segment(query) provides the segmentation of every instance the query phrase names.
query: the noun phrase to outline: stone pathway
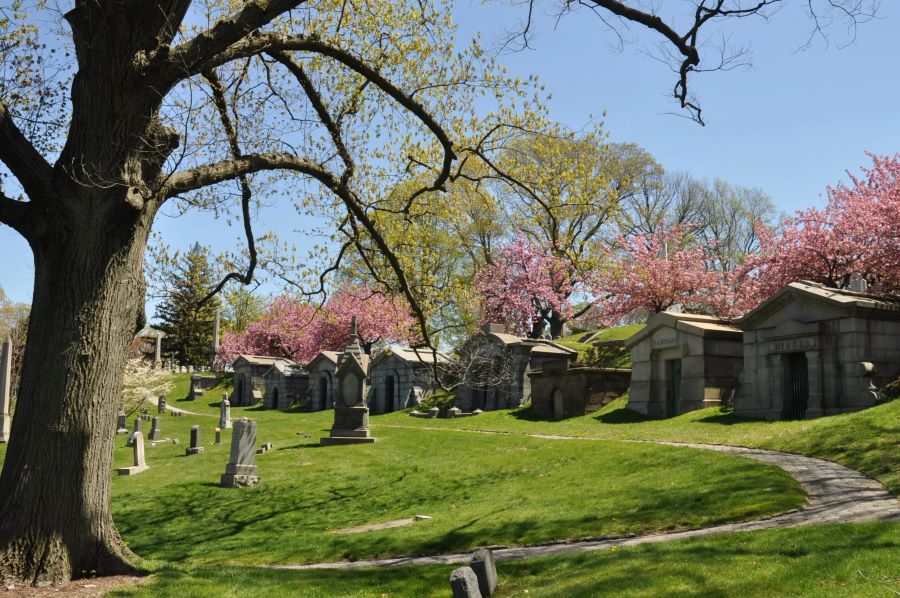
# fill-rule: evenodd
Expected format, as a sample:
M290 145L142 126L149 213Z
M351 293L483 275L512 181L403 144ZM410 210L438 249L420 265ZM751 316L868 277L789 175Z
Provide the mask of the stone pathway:
M694 530L651 535L550 543L517 548L491 547L496 560L519 559L568 553L592 551L640 544L665 542L678 539L774 528L786 528L812 524L861 522L879 520L900 522L900 502L887 491L879 482L843 465L816 458L776 451L741 447L659 441L652 443L724 452L772 464L783 469L799 482L809 497L806 507L761 520L726 524ZM471 551L467 552L420 557L405 557L297 565L274 565L273 568L292 569L342 569L407 565L426 565L467 563L471 557ZM553 440L601 440L561 436L524 434L528 436ZM470 430L453 430L461 433ZM492 433L488 431L476 431L480 433Z
M193 415L205 417L218 417L218 415L214 415L205 413L199 413L190 411L176 407L167 402L166 409L167 407L167 411L180 413L188 415ZM147 401L154 407L158 407L158 398L149 398Z

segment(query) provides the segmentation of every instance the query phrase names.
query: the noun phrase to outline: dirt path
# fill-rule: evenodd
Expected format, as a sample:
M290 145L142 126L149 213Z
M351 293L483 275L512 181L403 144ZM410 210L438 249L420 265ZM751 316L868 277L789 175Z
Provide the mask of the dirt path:
M808 503L804 508L791 511L769 518L748 522L732 523L688 531L640 536L551 543L517 548L492 547L496 560L517 559L607 549L614 546L619 547L736 532L776 528L786 528L812 524L859 522L881 520L900 522L900 503L879 482L843 465L816 458L776 451L741 447L660 441L651 443L724 452L776 465L784 470L802 485L808 497ZM287 569L342 569L406 565L425 565L467 563L472 556L470 552L420 557L405 557L297 565L275 565L271 567ZM550 435L520 434L526 436L551 440L602 440ZM474 430L443 429L463 433L506 433Z

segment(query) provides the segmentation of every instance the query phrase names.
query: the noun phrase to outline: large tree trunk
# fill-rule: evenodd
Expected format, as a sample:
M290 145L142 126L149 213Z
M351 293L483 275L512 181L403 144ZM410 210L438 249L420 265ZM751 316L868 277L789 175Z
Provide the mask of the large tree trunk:
M0 576L9 581L39 585L66 582L73 577L116 574L135 571L128 561L131 555L118 534L110 514L110 489L116 413L120 403L125 351L142 316L144 296L143 256L152 215L135 211L127 219L113 210L98 210L89 218L50 218L56 226L38 242L31 242L35 257L35 281L32 310L17 408L0 483ZM78 199L110 202L109 196Z

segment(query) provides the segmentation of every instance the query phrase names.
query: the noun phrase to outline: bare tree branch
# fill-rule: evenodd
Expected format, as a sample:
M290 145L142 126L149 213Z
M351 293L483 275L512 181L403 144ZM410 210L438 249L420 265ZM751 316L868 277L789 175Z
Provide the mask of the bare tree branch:
M219 292L231 280L237 280L246 285L251 284L257 263L257 253L250 215L250 201L252 194L246 174L242 174L237 177L240 183L242 220L249 254L249 262L245 273L233 272L227 273L213 289L203 298L197 304L203 305ZM233 158L241 158L241 153L236 131L229 116L225 95L225 91L221 81L214 71L207 71L203 75L209 84L212 91L214 103L225 131Z
M48 199L51 193L51 187L52 167L34 147L14 123L6 105L0 101L0 159L9 169L21 184L27 195L34 201L40 201Z

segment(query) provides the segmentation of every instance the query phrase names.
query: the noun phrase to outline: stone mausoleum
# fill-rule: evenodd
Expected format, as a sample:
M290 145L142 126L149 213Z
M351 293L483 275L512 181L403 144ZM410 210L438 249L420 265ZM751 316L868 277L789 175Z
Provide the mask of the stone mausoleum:
M572 368L568 358L544 362L542 370L530 373L531 387L531 409L534 414L540 417L559 419L592 413L625 393L629 387L631 376L631 370L626 368L613 368L582 366Z
M801 419L848 412L871 406L878 401L877 389L896 378L900 372L900 298L876 296L853 291L832 289L808 282L794 282L735 322L743 330L744 356L744 372L740 395L735 401L735 414L762 419Z
M290 407L294 402L298 402L305 396L309 383L309 375L307 371L302 365L288 361L276 361L264 375L265 390L263 403L265 409L284 409Z
M230 400L231 405L243 406L254 405L262 400L265 387L265 375L277 361L286 364L292 364L291 360L275 357L248 355L239 355L232 365L234 373L234 386Z
M434 355L430 350L422 349L417 351L404 347L392 346L376 356L371 362L369 368L370 388L367 403L372 413L386 413L418 405L421 400L431 394L438 387L433 381L433 369ZM438 364L450 362L444 354L437 353Z
M625 345L631 350L632 368L628 407L633 410L654 417L667 417L694 410L732 402L738 393L740 372L744 366L742 335L741 330L724 320L710 316L682 313L663 312L650 316L645 327L627 340Z
M306 411L319 411L333 408L334 404L336 384L335 379L336 368L340 353L332 351L322 351L306 365L309 377L308 396L308 401L305 407Z
M481 345L484 350L481 354L485 356L492 356L494 363L490 368L498 377L491 381L503 378L501 383L480 384L476 381L470 383L464 382L458 387L455 405L464 411L507 409L520 407L532 398L530 373L541 370L545 362L563 359L574 361L578 352L548 340L524 338L506 333L503 324L485 324L480 331L468 339L461 354L474 354L473 345ZM502 370L508 370L508 375L499 376Z

